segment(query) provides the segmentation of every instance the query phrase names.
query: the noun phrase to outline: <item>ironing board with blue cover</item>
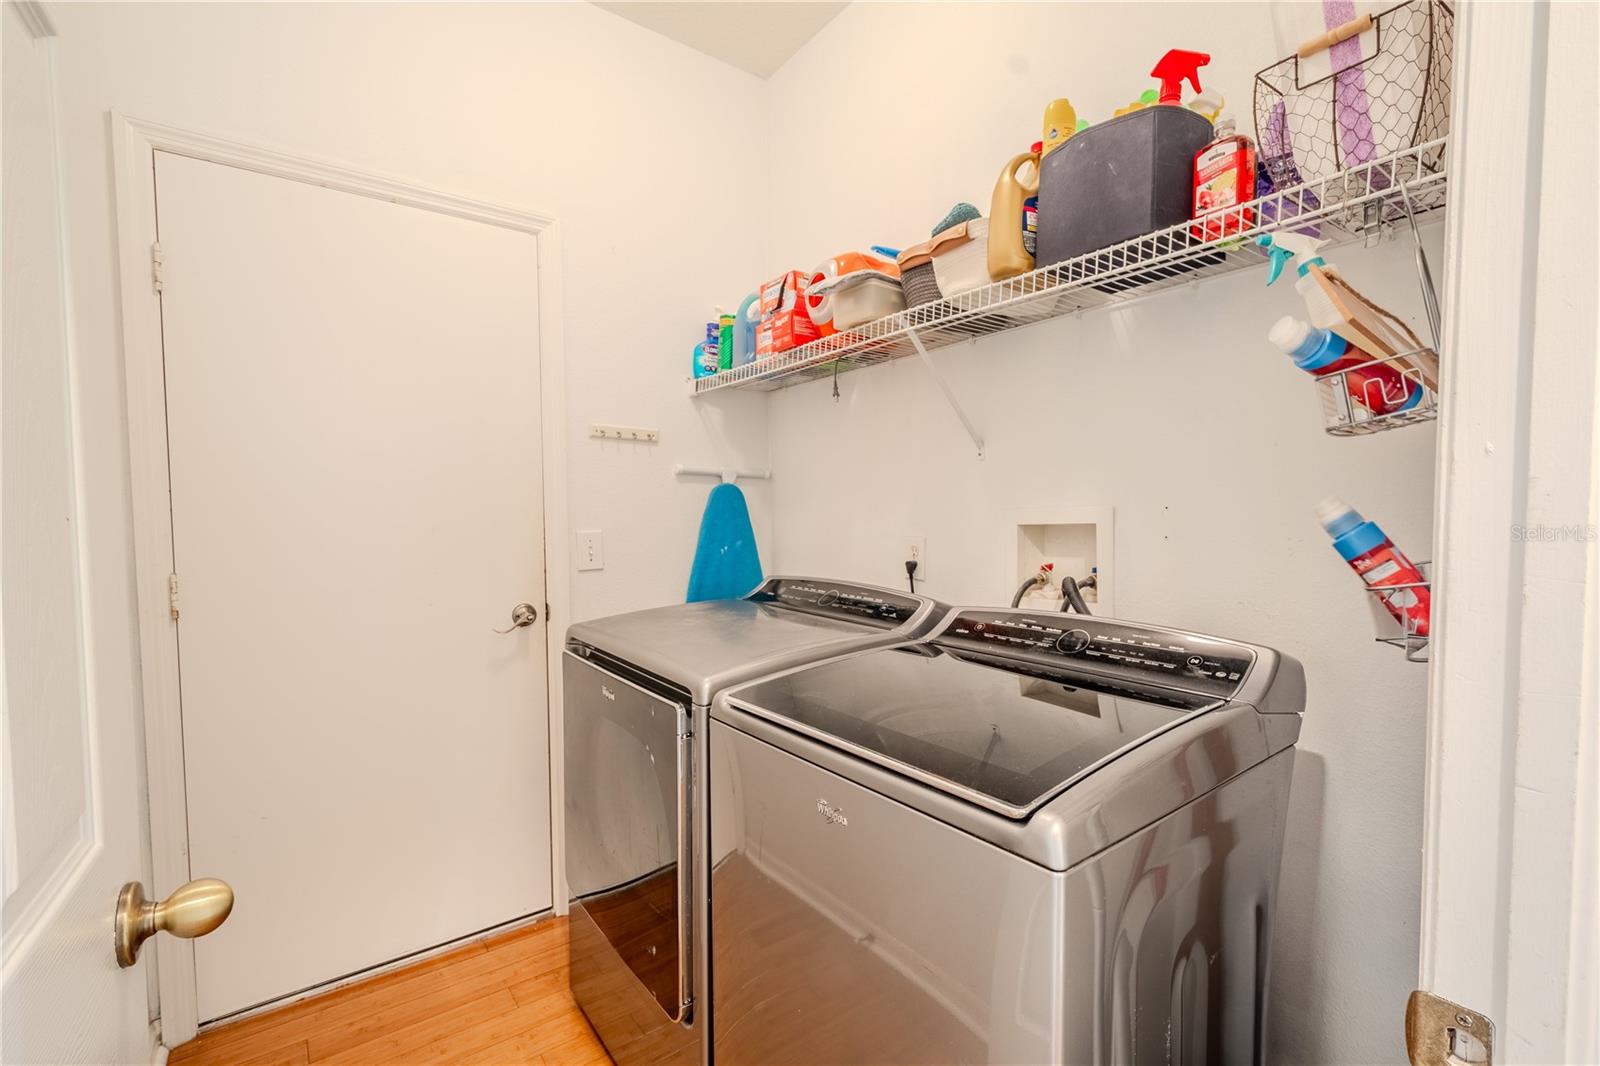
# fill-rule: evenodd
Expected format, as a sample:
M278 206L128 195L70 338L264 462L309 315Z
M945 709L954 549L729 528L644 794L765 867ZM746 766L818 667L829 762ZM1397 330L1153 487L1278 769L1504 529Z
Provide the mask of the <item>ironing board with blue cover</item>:
M744 596L761 584L763 577L756 541L745 498L737 485L725 483L711 489L701 522L685 600L690 603Z

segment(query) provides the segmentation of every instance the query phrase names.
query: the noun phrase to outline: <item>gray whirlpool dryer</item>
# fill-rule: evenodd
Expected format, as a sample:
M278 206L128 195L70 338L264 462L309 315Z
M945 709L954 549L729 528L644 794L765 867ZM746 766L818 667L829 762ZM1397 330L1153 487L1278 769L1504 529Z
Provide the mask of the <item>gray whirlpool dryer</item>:
M717 1064L1050 1063L1262 1063L1267 964L1286 805L1306 686L1299 663L1270 649L1174 630L1097 618L989 609L960 609L924 642L852 655L730 689L712 702L710 744L713 1061Z
M705 752L709 703L723 688L794 666L923 635L941 619L945 608L926 598L824 579L773 577L747 598L648 609L571 626L563 669L566 873L571 900L569 981L575 998L617 1063L706 1063L707 911Z

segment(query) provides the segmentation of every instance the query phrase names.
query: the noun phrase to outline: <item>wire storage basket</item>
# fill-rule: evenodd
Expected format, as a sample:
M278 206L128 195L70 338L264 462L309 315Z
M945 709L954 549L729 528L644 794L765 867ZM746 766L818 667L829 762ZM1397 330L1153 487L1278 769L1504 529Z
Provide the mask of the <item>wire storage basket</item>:
M1399 623L1399 633L1373 638L1377 641L1404 649L1406 660L1414 662L1428 662L1430 658L1428 616L1426 609L1416 610L1419 600L1428 598L1431 587L1431 561L1419 560L1414 564L1423 581L1369 586L1367 591L1383 603L1384 611L1389 615L1399 614L1404 620Z
M1361 16L1299 46L1296 53L1260 71L1255 77L1254 110L1259 154L1276 189L1327 180L1381 158L1445 136L1449 125L1454 11L1442 0L1407 0L1380 13ZM1443 144L1429 152L1404 157L1410 172L1395 171L1383 178L1396 185L1443 169ZM1329 200L1344 199L1339 182L1332 182L1322 191Z
M936 302L943 297L935 273L932 259L902 270L901 275L901 284L908 308Z
M1327 434L1338 436L1354 436L1374 433L1400 426L1433 420L1437 417L1436 375L1433 371L1438 359L1431 349L1423 348L1375 359L1321 376L1315 382L1321 404Z

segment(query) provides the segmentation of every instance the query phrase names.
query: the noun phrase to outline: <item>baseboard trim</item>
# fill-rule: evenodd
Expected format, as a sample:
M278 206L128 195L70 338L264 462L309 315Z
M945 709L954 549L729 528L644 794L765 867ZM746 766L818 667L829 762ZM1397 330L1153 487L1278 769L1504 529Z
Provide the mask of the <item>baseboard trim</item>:
M555 917L553 907L543 910L473 932L435 946L389 960L361 970L355 971L204 1023L199 1026L200 1033L240 1021L413 965L458 949L476 940L499 935Z

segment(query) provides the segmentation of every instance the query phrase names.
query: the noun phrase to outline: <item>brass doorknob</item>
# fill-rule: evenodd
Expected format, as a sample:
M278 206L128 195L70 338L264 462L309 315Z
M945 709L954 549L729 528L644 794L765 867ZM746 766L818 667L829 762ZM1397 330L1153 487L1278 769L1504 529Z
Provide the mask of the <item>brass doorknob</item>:
M125 883L118 900L115 921L115 954L120 967L130 967L136 962L143 943L158 931L165 931L182 938L195 938L212 932L228 918L234 903L234 892L226 882L213 878L203 878L186 883L161 902L147 901L141 882L136 881Z

